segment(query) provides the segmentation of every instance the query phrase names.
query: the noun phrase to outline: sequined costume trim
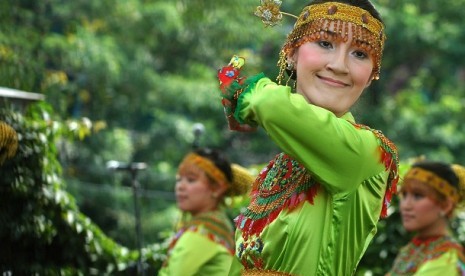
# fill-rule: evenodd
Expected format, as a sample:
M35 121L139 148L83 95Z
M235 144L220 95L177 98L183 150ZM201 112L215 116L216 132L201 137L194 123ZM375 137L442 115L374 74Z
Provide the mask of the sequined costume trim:
M171 254L171 252L182 235L188 231L195 232L205 236L212 241L219 244L223 246L227 249L230 254L234 255L235 251L234 247L233 230L232 226L224 220L227 219L225 215L219 212L210 212L208 213L199 215L198 217L195 217L191 220L177 232L171 241L168 248L168 259Z
M439 258L443 254L449 251L453 250L457 251L461 265L465 265L465 257L463 253L463 247L449 236L441 236L427 239L423 239L415 238L404 247L400 251L398 256L395 261L392 271L390 272L390 276L403 275L409 275L414 274L423 263Z
M313 205L313 199L317 192L319 186L314 180L305 168L296 161L284 153L279 153L260 173L255 181L251 196L251 201L245 212L236 218L236 226L242 230L244 239L251 235L258 235L263 231L264 227L274 221L281 211L285 208L292 209L302 202L307 201Z
M392 197L397 191L397 184L399 180L398 165L399 167L399 160L397 148L394 143L387 138L381 131L373 129L367 126L361 124L357 124L353 123L356 128L362 129L369 130L377 137L380 144L380 148L381 154L380 162L385 166L386 171L389 171L389 175L381 213L380 217L383 218L387 217L387 210L391 201Z
M302 202L306 201L313 205L313 200L318 191L319 185L311 176L307 170L295 160L290 157L286 154L280 152L261 172L255 181L251 195L251 202L245 212L237 217L235 221L237 226L242 232L243 242L239 244L236 254L245 268L263 269L264 264L261 255L263 248L263 242L260 237L260 235L264 228L275 220L284 208L291 210L298 206Z
M267 270L259 270L253 269L251 270L245 270L241 272L241 276L292 276L292 274L282 272Z

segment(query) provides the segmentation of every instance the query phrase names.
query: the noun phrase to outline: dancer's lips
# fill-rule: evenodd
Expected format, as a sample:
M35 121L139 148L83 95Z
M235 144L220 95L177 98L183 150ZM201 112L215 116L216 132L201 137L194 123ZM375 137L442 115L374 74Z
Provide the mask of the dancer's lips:
M332 85L330 86L342 87L346 87L350 85L346 83L342 81L341 81L331 78L322 76L318 76L319 80L320 79L327 84Z

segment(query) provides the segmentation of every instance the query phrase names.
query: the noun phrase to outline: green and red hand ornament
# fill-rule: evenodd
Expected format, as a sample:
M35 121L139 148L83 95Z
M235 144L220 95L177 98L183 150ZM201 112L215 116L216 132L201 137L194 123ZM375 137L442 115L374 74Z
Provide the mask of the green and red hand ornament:
M245 63L245 58L234 55L227 66L225 66L218 70L218 74L217 74L220 86L222 100L221 102L224 108L224 112L228 122L229 128L232 130L246 132L253 131L257 129L246 124L242 124L235 118L234 113L236 109L238 101L239 96L243 91L246 86L245 77L240 76L241 69Z

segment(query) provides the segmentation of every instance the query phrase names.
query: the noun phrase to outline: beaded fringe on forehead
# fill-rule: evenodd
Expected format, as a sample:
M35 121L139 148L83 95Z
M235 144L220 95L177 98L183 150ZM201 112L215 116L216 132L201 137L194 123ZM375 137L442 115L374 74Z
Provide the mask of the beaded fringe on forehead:
M380 71L382 54L385 39L384 28L381 22L372 16L366 11L360 8L336 2L325 3L307 6L300 15L292 31L288 36L286 42L281 50L278 65L281 68L278 76L278 83L282 82L287 65L286 60L289 54L293 54L292 51L307 42L316 41L329 38L332 33L336 35L331 38L344 42L348 41L350 30L352 33L352 44L364 50L372 57L374 65L373 72L373 78L378 80Z

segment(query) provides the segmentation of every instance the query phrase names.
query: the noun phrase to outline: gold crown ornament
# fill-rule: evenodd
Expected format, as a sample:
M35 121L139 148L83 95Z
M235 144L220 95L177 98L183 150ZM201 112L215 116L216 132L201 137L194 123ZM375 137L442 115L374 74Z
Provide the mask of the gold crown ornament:
M282 19L283 15L286 15L298 19L298 17L292 14L280 11L280 7L282 3L282 1L278 0L261 0L261 5L257 7L254 13L254 15L255 15L261 18L262 22L264 23L266 27L270 26L274 26L278 24Z

